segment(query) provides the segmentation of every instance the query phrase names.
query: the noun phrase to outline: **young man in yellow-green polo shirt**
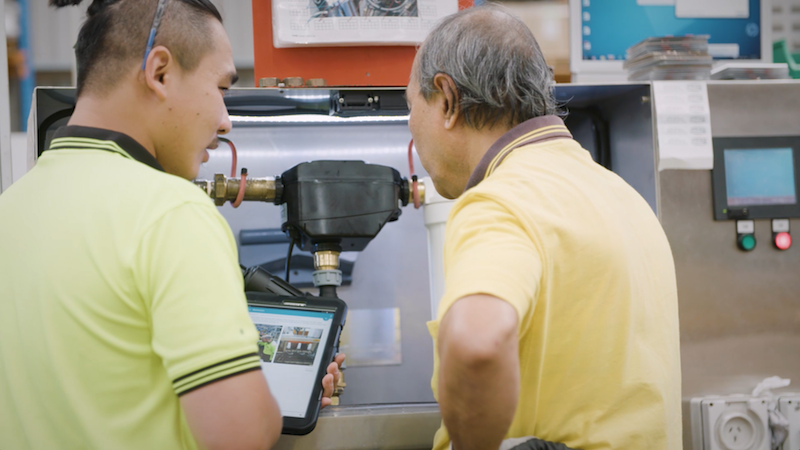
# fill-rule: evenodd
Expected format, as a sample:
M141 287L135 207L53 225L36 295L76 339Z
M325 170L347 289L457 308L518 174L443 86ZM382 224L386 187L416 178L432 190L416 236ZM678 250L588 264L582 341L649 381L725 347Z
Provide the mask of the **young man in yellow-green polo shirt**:
M232 128L222 96L237 78L230 46L217 9L207 0L95 0L90 6L75 47L78 66L77 104L67 127L60 128L34 168L0 196L0 448L5 449L258 449L269 448L280 436L282 417L259 366L256 328L249 319L234 237L211 200L191 182L208 156L206 149ZM333 362L323 382L329 398L339 367ZM50 0L59 6L81 3L77 0Z
M271 362L274 356L276 350L276 346L271 335L267 334L262 335L260 341L256 344L258 344L259 350L260 355L265 362Z
M552 91L553 77L529 29L519 20L498 6L472 8L444 19L431 32L417 54L406 96L411 107L409 126L420 157L438 192L448 198L457 198L446 227L444 262L446 288L436 319L428 325L435 342L433 386L444 421L434 441L434 450L506 450L582 449L673 450L682 449L678 310L674 266L669 244L655 214L640 195L615 174L595 163L572 137L558 114Z

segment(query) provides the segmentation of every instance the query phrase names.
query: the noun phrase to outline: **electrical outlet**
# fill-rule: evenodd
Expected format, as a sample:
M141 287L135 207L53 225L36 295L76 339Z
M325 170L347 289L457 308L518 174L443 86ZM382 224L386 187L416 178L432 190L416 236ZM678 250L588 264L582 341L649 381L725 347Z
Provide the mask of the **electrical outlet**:
M771 436L768 424L768 405L765 399L741 395L735 396L714 396L692 399L690 403L691 410L692 432L694 450L770 450Z
M788 394L779 396L778 407L779 411L789 420L789 430L787 438L781 448L783 450L800 450L800 394Z

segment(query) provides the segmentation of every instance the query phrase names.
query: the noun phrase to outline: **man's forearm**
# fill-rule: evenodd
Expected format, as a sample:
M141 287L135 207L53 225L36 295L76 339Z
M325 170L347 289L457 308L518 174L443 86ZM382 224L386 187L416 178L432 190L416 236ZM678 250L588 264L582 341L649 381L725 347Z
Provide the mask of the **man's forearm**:
M493 450L499 447L512 422L517 405L519 386L519 370L517 337L514 327L514 333L501 334L478 343L474 341L465 343L458 331L444 330L446 334L440 346L439 399L442 416L455 450Z

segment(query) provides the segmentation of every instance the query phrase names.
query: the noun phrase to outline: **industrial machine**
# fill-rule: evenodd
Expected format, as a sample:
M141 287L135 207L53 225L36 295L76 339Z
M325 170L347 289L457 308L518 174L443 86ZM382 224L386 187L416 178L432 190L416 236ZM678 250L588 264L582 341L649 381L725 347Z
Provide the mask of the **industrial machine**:
M304 295L317 284L326 294L332 286L348 304L348 318L340 347L347 355L347 387L340 406L324 410L314 432L305 437L283 437L279 448L427 448L441 420L430 389L433 347L425 324L432 314L427 238L422 209L403 208L401 220L387 225L413 197L413 180L408 158L410 136L403 89L267 88L263 89L232 89L226 100L234 127L227 137L237 148L236 176L231 176L232 153L223 142L202 168L196 183L217 201L236 238L249 289L273 292L282 295ZM613 169L640 191L655 210L657 201L654 156L652 150L653 135L649 85L621 85L617 86L565 86L557 88L558 101L568 104L567 126L598 162ZM74 102L74 90L40 88L36 94L37 152L44 150L53 131L67 122ZM334 264L325 264L340 247L341 286L335 287ZM418 200L425 201L433 187L418 183ZM643 125L637 134L615 132L633 123ZM290 247L296 247L289 266L290 285L284 279ZM415 155L411 154L420 178L427 175ZM336 182L325 182L333 171L338 171ZM240 169L247 168L242 192ZM371 220L352 221L365 213ZM242 194L238 209L231 205Z
M290 239L289 254L286 260L286 283L270 284L276 279L258 266L245 271L245 290L273 292L279 296L297 292L288 287L291 252L296 244L301 250L313 252L314 258L313 284L320 289L320 296L337 297L336 288L342 285L342 274L339 268L339 256L343 250L354 252L362 252L387 222L396 221L401 213L400 207L419 201L420 186L416 180L411 182L401 177L397 170L383 166L367 164L360 161L315 161L300 164L288 170L278 177L258 178L247 178L247 169L242 169L240 178L229 178L222 174L216 174L213 180L195 180L220 207L228 200L237 208L243 200L269 202L281 206L282 220L281 229Z
M227 137L238 147L237 168L247 167L243 201L237 209L228 202L238 196L241 177L230 177L231 154L223 144L201 169L198 184L214 198L229 200L219 209L229 223L239 246L240 263L246 267L268 268L267 289L285 289L284 295L305 295L314 285L315 258L332 237L340 235L342 283L336 292L348 302L348 319L341 346L347 355L347 388L338 407L324 409L314 432L304 437L282 437L279 449L426 449L441 420L430 390L433 347L425 323L431 316L432 287L441 272L429 266L426 221L431 200L445 204L427 185L426 205L419 209L404 207L401 219L385 226L410 200L407 113L400 88L346 89L333 88L261 89L233 89L226 101L235 128ZM619 84L611 85L556 85L556 97L568 114L566 123L573 135L597 160L631 184L656 212L669 239L675 261L679 296L684 407L684 449L711 450L693 445L691 399L725 398L726 410L707 400L707 421L740 417L753 427L763 423L760 403L751 405L756 416L742 411L751 406L729 396L749 393L762 378L775 375L800 381L800 296L800 279L796 275L800 254L796 245L781 251L776 245L772 219L784 220L790 229L800 226L793 215L763 216L764 210L749 208L747 218L737 205L716 220L715 192L714 182L719 164L712 170L660 170L654 92L651 84ZM794 147L778 140L800 135L800 83L792 81L754 82L707 82L713 138L721 150L739 150L724 139L755 139L761 149ZM333 161L345 161L355 183L378 183L387 207L375 207L374 223L367 233L358 237L310 226L323 216L310 216L296 200L334 165ZM75 98L73 89L38 88L34 104L38 153L46 147L49 134L67 121ZM317 186L328 194L341 195L339 207L366 208L366 190L343 194ZM748 252L740 249L737 221L752 220L751 234L760 243ZM291 239L298 243L290 265L290 286L283 282ZM780 406L797 417L787 397ZM761 444L765 435L755 431L753 442ZM327 218L337 220L336 211L329 209ZM703 400L696 402L702 417Z

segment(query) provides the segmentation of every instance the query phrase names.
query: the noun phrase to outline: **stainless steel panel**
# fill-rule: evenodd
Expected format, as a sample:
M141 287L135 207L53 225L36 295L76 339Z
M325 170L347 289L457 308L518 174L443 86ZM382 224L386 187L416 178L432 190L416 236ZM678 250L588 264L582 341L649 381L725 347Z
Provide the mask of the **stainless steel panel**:
M662 211L662 223L670 241L676 265L680 303L682 343L687 344L717 339L765 334L787 334L800 336L800 278L796 275L800 262L800 248L796 245L787 251L779 251L771 244L771 228L769 220L755 220L757 247L752 252L741 252L736 245L735 221L714 221L712 213L711 178L709 171L665 171L661 173ZM795 230L800 229L800 220L792 218L791 223Z
M425 325L430 313L426 232L421 211L406 206L398 222L389 223L356 259L352 285L340 288L339 295L353 309L399 308L402 343L401 365L348 368L346 373L348 386L342 398L342 404L359 404L425 402L433 402L430 384L432 369L432 341ZM392 166L408 177L407 147L410 139L406 121L394 123L278 124L243 125L237 122L229 136L238 149L239 167L247 167L251 176L275 176L301 162L324 159L351 159ZM236 210L228 204L220 208L237 238L241 229L280 228L280 208L270 204L244 203ZM246 266L262 263L283 252L286 247L262 245L240 247L240 262ZM230 173L230 152L224 144L219 149L211 152L210 159L202 168L199 178L210 178L215 173ZM418 159L414 165L420 177L426 175ZM277 93L264 90L265 95Z
M798 381L800 377L800 289L800 245L782 252L772 246L770 220L755 220L757 247L751 252L741 252L736 246L735 221L713 221L711 171L667 171L660 172L660 207L662 223L670 242L675 260L680 310L683 395L685 401L692 397L713 394L749 393L763 378L776 375ZM800 83L793 81L775 82L721 82L708 84L713 133L715 137L789 135L800 135ZM689 415L684 409L684 448L691 449ZM800 220L791 219L794 230L800 229Z
M401 317L399 308L372 308L370 309L348 309L347 326L342 330L340 351L347 355L347 368L392 365L402 365L402 350Z
M711 180L710 171L669 171L660 173L662 224L668 236L675 260L678 289L681 339L682 389L684 399L711 394L749 393L761 379L776 375L798 381L800 376L800 278L797 274L800 266L800 248L797 243L789 251L780 252L772 247L769 220L756 220L757 248L748 254L737 249L735 223L731 221L714 222L712 212ZM687 450L691 450L689 414L684 410L684 445ZM792 219L792 227L800 230L800 220Z
M635 189L648 203L657 215L659 211L657 162L655 148L653 117L650 86L648 85L629 94L615 98L601 104L604 111L608 111L611 154L611 169Z
M708 83L708 91L711 114L712 133L714 137L771 136L800 135L800 80L790 80L768 81L721 81Z
M282 436L275 448L275 450L407 450L429 450L432 446L434 434L442 422L437 404L408 405L383 405L355 407L332 407L322 411L315 430L309 435L300 437Z

